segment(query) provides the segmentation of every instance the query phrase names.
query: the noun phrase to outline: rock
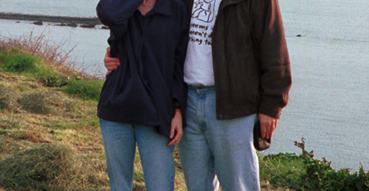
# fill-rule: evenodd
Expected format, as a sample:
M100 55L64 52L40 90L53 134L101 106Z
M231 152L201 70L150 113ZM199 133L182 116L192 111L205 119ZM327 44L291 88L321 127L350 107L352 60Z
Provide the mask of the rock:
M77 27L78 25L75 23L67 23L67 26L73 27Z
M90 24L92 23L88 24L84 24L80 25L80 27L85 28L94 28L96 24Z
M36 21L34 22L33 23L33 24L38 25L43 25L43 22L41 21Z
M57 26L67 26L67 24L65 23L61 23L59 24L55 25Z

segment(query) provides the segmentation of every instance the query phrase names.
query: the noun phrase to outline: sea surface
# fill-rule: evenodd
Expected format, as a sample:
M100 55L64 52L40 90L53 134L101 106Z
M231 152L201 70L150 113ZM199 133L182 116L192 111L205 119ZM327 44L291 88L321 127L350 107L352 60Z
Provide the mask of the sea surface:
M300 154L301 150L294 146L294 141L300 142L304 136L308 152L313 149L315 158L320 159L324 157L331 162L334 168L348 168L356 172L361 163L365 170L369 170L369 27L369 0L279 0L282 13L292 66L293 84L290 94L290 100L288 106L284 109L274 136L272 140L272 147L262 154L273 154L281 152L292 152ZM23 35L29 35L31 31L33 35L44 35L50 42L61 45L62 49L67 52L74 47L70 56L72 60L76 62L75 67L91 74L103 76L106 71L102 61L107 45L106 41L110 31L97 28L90 29L53 26L56 23L46 23L42 26L33 25L31 21L0 20L0 35L8 37ZM97 0L1 0L0 12L89 17L94 17Z

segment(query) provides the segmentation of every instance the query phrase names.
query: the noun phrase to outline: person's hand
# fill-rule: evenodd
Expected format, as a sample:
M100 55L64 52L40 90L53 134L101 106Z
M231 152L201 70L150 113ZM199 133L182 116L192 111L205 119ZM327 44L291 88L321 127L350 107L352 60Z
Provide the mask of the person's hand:
M264 114L259 113L258 116L259 122L260 120L261 130L261 137L264 138L268 139L272 137L275 129L276 129L278 121L278 119L268 116Z
M182 121L182 117L181 110L179 109L175 109L175 114L172 120L171 125L170 138L172 139L167 145L167 146L171 146L176 144L179 143L180 140L183 134Z
M104 61L104 64L108 71L107 70L108 75L112 70L116 70L120 65L120 60L118 58L110 57L110 47L108 47L103 61Z

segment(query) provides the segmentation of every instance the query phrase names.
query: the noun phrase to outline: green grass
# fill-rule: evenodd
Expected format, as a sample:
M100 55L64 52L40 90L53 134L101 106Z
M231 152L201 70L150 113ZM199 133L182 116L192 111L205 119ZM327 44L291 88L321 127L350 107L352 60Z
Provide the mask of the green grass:
M275 187L294 188L291 185L295 184L298 180L299 176L305 173L304 157L295 154L283 153L275 155L260 156L260 178L266 181Z
M49 69L45 69L36 73L34 76L38 79L45 85L51 87L61 87L66 85L70 82L69 81L68 77L63 76L54 72L53 70Z
M16 73L21 74L32 77L36 80L40 81L44 86L53 87L63 87L63 92L85 99L98 100L101 88L102 88L103 80L92 79L88 79L79 77L75 75L72 77L58 71L59 68L55 66L49 64L45 64L42 59L36 56L32 56L19 50L15 51L6 52L0 50L0 71L12 73ZM0 98L0 109L6 107L6 102L4 102L4 98ZM24 90L24 86L18 86L19 90Z
M72 80L66 87L63 91L71 95L75 95L83 99L89 99L93 100L98 101L103 82L104 81L88 80Z
M9 52L1 51L0 52L0 61L2 64L0 65L1 70L5 72L23 73L27 72L28 73L35 72L39 71L38 65L40 64L41 60L40 58L32 56L26 53L22 53L18 50L14 50Z

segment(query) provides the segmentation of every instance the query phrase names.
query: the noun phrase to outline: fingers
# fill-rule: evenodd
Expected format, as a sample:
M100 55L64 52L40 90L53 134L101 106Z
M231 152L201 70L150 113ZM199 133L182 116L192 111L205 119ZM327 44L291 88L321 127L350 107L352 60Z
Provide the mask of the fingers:
M168 136L172 139L174 137L176 128L172 126L176 125L172 123L171 125L170 136Z
M112 70L116 70L120 65L120 60L118 58L110 57L110 47L108 47L105 55L104 59L103 59L105 67L107 68L109 74Z
M110 72L113 70L115 70L119 67L115 64L116 65L109 64L105 64L105 66L109 73Z
M113 66L119 66L120 64L120 60L118 58L108 57L110 56L105 56L103 62L104 60L104 63L106 67Z
M276 129L278 121L278 119L262 114L260 114L258 115L261 127L261 135L263 138L270 139L273 135L275 129Z
M178 125L179 126L176 126L172 128L171 127L170 138L172 138L172 139L167 145L167 146L171 146L179 143L180 140L183 134L183 132L182 127Z
M277 126L278 120L274 120L274 124L273 122L272 126L271 130L272 129L270 133L270 137L269 135L270 139L273 135Z
M260 120L261 132L262 139L263 138L267 138L268 140L270 133L270 128L271 126L269 122L270 121Z

